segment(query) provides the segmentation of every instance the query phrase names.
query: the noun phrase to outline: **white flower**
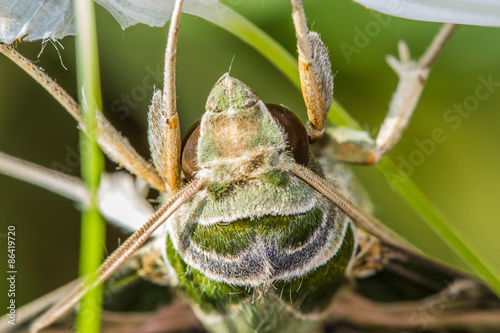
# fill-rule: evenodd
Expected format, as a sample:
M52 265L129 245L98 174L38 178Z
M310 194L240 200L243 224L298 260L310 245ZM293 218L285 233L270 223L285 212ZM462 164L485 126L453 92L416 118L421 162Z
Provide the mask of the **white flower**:
M441 22L485 26L500 26L500 0L353 0L368 8L390 15L416 20L424 21Z
M72 0L20 0L16 1L1 1L0 6L0 42L9 44L20 38L29 41L41 39L59 39L69 35L75 35L74 18L72 4ZM111 13L120 24L123 29L138 23L143 23L152 26L163 26L170 18L175 0L94 0ZM208 6L218 2L216 0L186 0L182 8L190 9L201 6Z

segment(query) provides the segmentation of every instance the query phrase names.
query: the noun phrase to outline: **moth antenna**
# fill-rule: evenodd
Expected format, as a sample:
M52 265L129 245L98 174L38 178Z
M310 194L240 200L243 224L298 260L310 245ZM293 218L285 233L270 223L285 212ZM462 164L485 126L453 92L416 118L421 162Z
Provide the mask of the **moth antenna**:
M137 231L133 234L118 248L108 257L94 275L86 278L66 297L52 307L32 324L30 328L30 333L35 333L44 328L50 325L74 307L89 290L104 282L108 278L149 238L154 231L158 228L184 203L204 185L202 179L196 179L188 185L174 196L164 205Z
M340 208L345 213L354 220L362 227L373 235L377 237L381 240L415 254L415 250L406 243L398 236L388 229L373 217L367 214L356 204L349 199L340 191L334 187L324 179L305 167L293 161L294 162L290 162L291 166L290 171L310 185Z

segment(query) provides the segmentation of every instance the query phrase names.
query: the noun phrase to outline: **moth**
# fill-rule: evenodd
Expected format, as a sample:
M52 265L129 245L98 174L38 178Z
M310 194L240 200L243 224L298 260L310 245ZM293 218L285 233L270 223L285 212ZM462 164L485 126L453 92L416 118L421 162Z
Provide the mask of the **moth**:
M259 331L320 330L322 316L335 296L336 286L342 282L344 274L351 277L374 274L393 259L386 253L397 253L432 267L430 262L415 258L415 254L396 238L387 233L360 207L353 202L363 205L363 195L347 194L353 185L336 160L374 163L397 139L400 128L394 129L390 121L377 145L358 133L345 130L331 134L329 152L324 158L330 158L330 170L320 170L321 154L316 162L306 149L308 141L317 141L321 137L331 92L330 69L324 55L316 56L323 47L317 36L309 34L301 2L292 1L303 73L303 90L310 114L311 123L305 130L283 106L264 104L248 86L226 74L217 82L208 98L206 115L185 141L182 161L185 178L195 180L173 201L177 210L171 220L167 238L162 240L168 250L159 250L167 261L166 268L153 270L176 281L195 300L194 307L207 326L215 331L255 330ZM173 191L179 187L180 180L175 178L179 162L168 156L163 144L165 128L155 123L155 118L167 117L169 125L176 116L165 115L176 107L166 107L168 96L171 104L175 104L175 90L165 93L155 92L150 113L152 153L156 168ZM420 90L427 74L427 64L413 69L416 88ZM450 290L466 290L478 288L473 281L464 278L467 283L450 286ZM354 220L381 239L376 239L355 228ZM300 216L289 234L283 232L290 224L290 216ZM318 62L320 67L312 72L321 74L318 79L306 70ZM334 187L322 181L323 176L334 177ZM456 277L454 273L436 268L443 276ZM175 36L169 39L170 50L175 49ZM405 64L406 50L401 45L402 63ZM172 207L167 203L156 217ZM285 254L291 249L298 250L291 257ZM401 98L406 103L413 104L415 100ZM287 223L278 230L270 231L280 224ZM252 222L254 230L244 230ZM301 225L305 220L315 226ZM335 192L339 187L345 194ZM403 72L402 66L392 63ZM167 67L167 74L175 69ZM198 284L197 290L188 288ZM250 253L255 247L258 253Z

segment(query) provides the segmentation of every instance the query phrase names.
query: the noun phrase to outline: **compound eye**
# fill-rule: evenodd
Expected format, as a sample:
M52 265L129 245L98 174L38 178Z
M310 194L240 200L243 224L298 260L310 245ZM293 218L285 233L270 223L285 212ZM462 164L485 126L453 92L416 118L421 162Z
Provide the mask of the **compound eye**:
M291 151L296 162L304 165L307 163L309 156L309 139L305 127L297 116L291 111L284 106L273 104L266 104L266 106L272 115L284 129L288 137L288 141L287 150Z
M199 170L197 164L197 150L198 142L200 134L200 125L201 121L199 120L193 124L186 134L182 142L181 149L181 164L184 175L187 181L191 181L194 177L194 173Z

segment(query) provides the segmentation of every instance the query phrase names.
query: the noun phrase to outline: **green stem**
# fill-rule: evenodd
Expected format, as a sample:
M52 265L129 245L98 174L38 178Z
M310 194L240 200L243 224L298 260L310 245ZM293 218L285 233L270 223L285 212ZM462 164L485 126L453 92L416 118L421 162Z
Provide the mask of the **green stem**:
M398 168L388 157L384 157L381 162L377 165L377 169L381 172L407 202L423 219L496 293L500 296L500 277L494 274L494 268L489 264L485 264L480 258L467 244L463 238L458 236L443 216L432 204L429 200L410 179L403 177ZM187 11L189 13L201 17L231 33L258 51L277 68L300 90L300 84L297 61L287 50L254 24L231 9L221 4L213 5L217 10ZM340 126L344 125L352 128L361 129L359 125L345 110L339 103L334 100L329 115L330 121Z
M99 266L104 254L103 244L105 237L105 224L98 210L97 195L101 175L104 170L104 159L96 140L96 115L102 107L99 74L99 66L97 48L97 38L93 0L76 0L74 9L78 34L76 38L77 72L79 99L83 114L87 133L80 131L81 173L91 197L89 206L84 207L82 215L80 259L80 276L92 276ZM83 299L77 318L77 331L83 333L89 333L100 332L100 318L102 298L102 288L98 287L89 292Z

